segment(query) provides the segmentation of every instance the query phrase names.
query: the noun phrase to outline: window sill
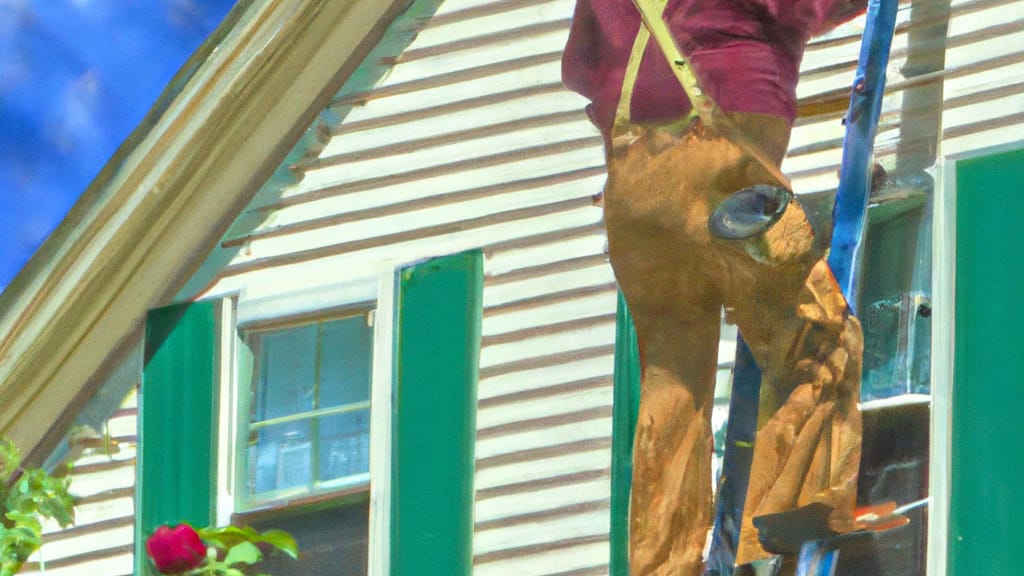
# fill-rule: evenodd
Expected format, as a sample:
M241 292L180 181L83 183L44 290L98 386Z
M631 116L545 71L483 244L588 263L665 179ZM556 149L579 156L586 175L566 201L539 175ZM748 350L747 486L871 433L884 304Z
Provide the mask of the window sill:
M369 500L371 486L367 483L338 490L293 498L278 500L263 504L254 509L236 512L231 517L231 525L241 526L262 523L272 519L286 518L294 515L307 513L312 511L332 508Z

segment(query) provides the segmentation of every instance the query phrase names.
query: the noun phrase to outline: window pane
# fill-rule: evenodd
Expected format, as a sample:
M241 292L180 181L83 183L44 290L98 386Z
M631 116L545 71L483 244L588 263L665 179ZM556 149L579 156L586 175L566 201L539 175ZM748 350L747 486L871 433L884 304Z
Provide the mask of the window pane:
M318 323L274 331L256 333L250 338L259 357L253 416L254 422L308 411L314 409L316 377L316 362L318 331Z
M320 408L337 406L370 400L370 393L373 329L368 324L365 314L322 323L320 366Z
M369 423L370 417L369 408L359 411L321 418L319 424L319 477L322 482L368 473L369 453Z
M278 329L252 330L246 338L257 358L251 400L249 445L246 456L246 493L267 500L356 485L368 481L369 411L373 334L365 312L351 316Z
M248 461L248 485L250 493L259 493L312 485L312 464L311 421L305 420L274 425L256 430L251 434L247 457Z

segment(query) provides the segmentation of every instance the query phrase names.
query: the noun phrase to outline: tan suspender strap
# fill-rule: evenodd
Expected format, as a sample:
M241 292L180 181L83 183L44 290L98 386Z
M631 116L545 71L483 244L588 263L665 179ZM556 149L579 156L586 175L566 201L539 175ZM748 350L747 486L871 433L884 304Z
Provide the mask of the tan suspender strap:
M694 113L699 116L706 126L712 126L713 122L712 113L716 105L707 94L700 88L698 79L689 60L679 47L664 21L663 16L668 0L632 0L640 13L643 23L640 31L646 30L654 39L669 63L670 67L689 99Z
M645 26L641 24L636 35L624 74L613 126L613 134L618 134L627 129L630 123L631 115L631 101L642 60L650 39L650 30ZM660 18L667 4L667 0L660 0L660 8L655 8Z
M622 100L626 99L628 88L630 98L636 79L636 70L630 80L629 71L638 52L642 58L644 48L638 50L637 45L643 35L643 48L647 46L648 36L643 34L644 29L653 38L667 60L674 74L690 100L693 109L690 113L698 115L705 126L714 128L729 139L742 150L764 167L779 185L791 190L790 182L772 160L766 155L758 144L750 139L727 115L721 113L717 105L701 87L688 57L682 52L663 19L663 13L668 0L632 0L641 15L643 24L635 42L627 71L628 84L624 81L623 92L615 123L617 129L620 123L618 112L621 112ZM628 120L628 113L630 100L626 100L626 114L624 119ZM639 69L639 61L635 66Z

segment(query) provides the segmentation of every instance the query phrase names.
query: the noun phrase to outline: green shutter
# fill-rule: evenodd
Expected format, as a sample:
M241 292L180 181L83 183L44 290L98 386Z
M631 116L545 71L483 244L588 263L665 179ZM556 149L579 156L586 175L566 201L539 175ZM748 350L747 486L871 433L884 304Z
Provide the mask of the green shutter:
M198 527L208 526L213 519L216 472L216 435L215 421L217 394L217 323L220 301L178 305L152 310L147 317L145 337L145 363L139 403L139 450L136 523L136 574L144 574L142 566L148 566L143 546L144 539L160 525L187 522Z
M957 162L956 173L955 363L952 399L952 425L949 554L949 576L975 576L1018 573L1020 561L1020 522L1024 512L1021 487L1024 482L1024 450L1021 446L1024 400L1024 331L1024 305L1024 233L1021 228L1021 216L1024 212L1024 150Z
M449 576L470 575L472 567L472 520L475 424L482 301L482 253L475 251L427 261L399 271L396 331L396 365L392 447L391 576Z
M632 448L639 408L641 363L635 330L624 298L620 292L618 297L615 352L611 479L610 576L629 576L628 547L628 518L632 473Z

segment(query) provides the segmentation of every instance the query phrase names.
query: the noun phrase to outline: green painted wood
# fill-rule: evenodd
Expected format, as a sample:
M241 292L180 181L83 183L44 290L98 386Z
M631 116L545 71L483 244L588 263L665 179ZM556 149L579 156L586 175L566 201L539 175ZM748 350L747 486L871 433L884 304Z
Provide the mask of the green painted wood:
M220 302L202 302L155 309L148 313L145 336L145 362L139 404L139 448L136 523L136 574L155 574L146 561L143 542L159 525L187 522L198 527L208 526L213 519L216 474L215 435L217 363L216 326Z
M482 307L483 257L479 250L427 261L399 271L394 410L392 424L391 576L467 576L472 572L473 488L476 405Z
M620 291L618 299L616 322L611 476L610 576L629 576L628 548L628 518L632 473L632 458L634 438L639 408L641 364L635 329L624 298Z
M956 198L955 357L952 405L950 513L948 569L950 576L982 576L1017 573L1020 562L1020 528L1024 513L1024 452L1022 448L1024 393L1021 376L1024 372L1024 308L1019 304L1024 291L1024 238L1019 224L1024 210L1024 149L958 162L956 168Z

